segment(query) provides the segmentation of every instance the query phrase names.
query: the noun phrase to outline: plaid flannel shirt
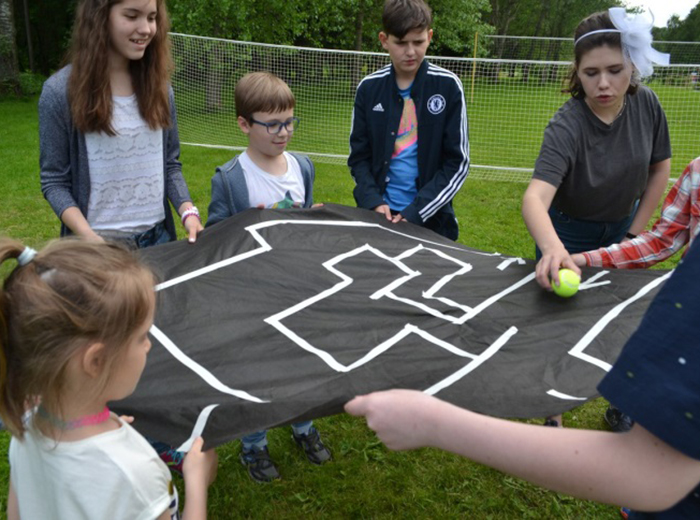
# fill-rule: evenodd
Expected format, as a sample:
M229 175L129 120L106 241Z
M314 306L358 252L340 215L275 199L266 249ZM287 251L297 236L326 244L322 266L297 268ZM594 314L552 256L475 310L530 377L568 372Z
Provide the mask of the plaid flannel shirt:
M645 231L633 239L609 247L583 253L588 266L624 268L647 268L668 258L694 240L700 231L700 156L690 163L668 194L664 201L660 217L650 231Z

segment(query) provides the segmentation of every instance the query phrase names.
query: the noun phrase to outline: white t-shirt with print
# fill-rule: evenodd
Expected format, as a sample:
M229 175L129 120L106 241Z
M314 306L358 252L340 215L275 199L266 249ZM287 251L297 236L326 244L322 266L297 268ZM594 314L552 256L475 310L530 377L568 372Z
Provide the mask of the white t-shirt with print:
M94 231L115 231L130 234L144 232L166 218L163 202L164 187L163 130L150 128L139 112L136 94L125 97L113 96L112 126L117 135L111 136L103 132L85 134L90 180L90 193L87 211L87 220Z
M291 198L291 200L303 207L305 200L305 189L300 166L297 160L289 153L283 152L287 165L287 170L285 174L279 176L270 174L257 166L245 151L239 158L245 177L248 189L250 207L256 207L262 204L266 209L271 207L287 198Z
M18 500L21 519L64 520L97 519L152 520L169 508L173 520L179 518L177 492L168 469L145 439L128 424L117 418L122 426L117 429L74 442L58 442L44 436L31 426L22 440L12 437L9 452L11 481Z

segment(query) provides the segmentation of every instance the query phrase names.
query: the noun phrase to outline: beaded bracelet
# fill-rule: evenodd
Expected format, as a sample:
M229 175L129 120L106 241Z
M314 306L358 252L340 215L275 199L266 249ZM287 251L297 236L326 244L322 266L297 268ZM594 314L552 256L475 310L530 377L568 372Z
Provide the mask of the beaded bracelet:
M191 216L196 216L196 217L200 222L201 224L201 218L197 207L196 206L192 206L183 212L181 216L181 220L183 227L184 227L186 219Z

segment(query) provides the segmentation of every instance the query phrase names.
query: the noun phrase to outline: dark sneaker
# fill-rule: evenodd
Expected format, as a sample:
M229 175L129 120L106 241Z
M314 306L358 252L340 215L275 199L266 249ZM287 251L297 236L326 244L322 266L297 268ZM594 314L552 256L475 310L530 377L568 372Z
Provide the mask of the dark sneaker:
M629 431L632 427L634 423L632 419L614 406L610 405L606 411L604 417L612 431L621 433Z
M178 475L183 476L183 464L185 453L180 451L177 451L169 445L162 442L148 440L156 451L158 455L161 459L171 471L177 473Z
M545 426L552 427L558 427L560 426L558 421L554 419L550 418L548 418L544 421L543 425Z
M309 461L315 464L320 465L331 459L331 454L321 441L319 433L315 427L311 427L308 434L296 436L293 432L292 436L297 445L303 449Z
M280 478L279 472L270 456L267 446L260 449L241 450L239 457L242 464L247 467L248 472L251 478L258 482L270 482Z

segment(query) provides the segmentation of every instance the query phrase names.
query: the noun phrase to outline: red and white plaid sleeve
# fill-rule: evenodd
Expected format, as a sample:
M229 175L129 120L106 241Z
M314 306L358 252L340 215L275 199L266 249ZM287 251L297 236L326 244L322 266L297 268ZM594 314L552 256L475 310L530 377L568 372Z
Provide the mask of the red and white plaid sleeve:
M700 183L700 157L691 162L665 198L660 217L650 231L643 232L634 239L583 254L588 265L602 267L629 268L647 268L668 258L692 241L700 230L700 205L699 201Z

